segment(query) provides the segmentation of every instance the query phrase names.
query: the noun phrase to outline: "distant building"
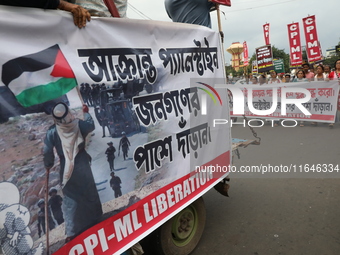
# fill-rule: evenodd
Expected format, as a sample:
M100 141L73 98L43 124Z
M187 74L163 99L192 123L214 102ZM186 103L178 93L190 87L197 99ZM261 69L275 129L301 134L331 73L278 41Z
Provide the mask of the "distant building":
M331 47L333 48L328 48L326 51L326 58L329 58L336 55L336 51L335 47Z

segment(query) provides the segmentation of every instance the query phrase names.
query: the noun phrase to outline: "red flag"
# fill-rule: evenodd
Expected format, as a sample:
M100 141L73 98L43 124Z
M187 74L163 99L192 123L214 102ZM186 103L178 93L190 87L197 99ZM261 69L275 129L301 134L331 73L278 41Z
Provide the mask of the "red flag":
M314 62L322 59L321 54L320 48L318 42L317 29L316 31L315 15L304 18L303 17L303 22L304 30L306 41L306 49L309 63L310 62Z
M231 0L211 0L212 2L223 5L230 6L231 6Z
M287 24L288 29L288 33L290 49L290 65L293 66L301 66L302 64L302 52L300 36L299 25L298 23Z
M269 30L270 24L268 23L264 25L263 26L264 35L265 41L265 45L269 45L270 44L269 37Z
M243 50L244 64L242 65L247 66L249 65L248 54L248 49L246 41L245 40L243 44L244 52Z

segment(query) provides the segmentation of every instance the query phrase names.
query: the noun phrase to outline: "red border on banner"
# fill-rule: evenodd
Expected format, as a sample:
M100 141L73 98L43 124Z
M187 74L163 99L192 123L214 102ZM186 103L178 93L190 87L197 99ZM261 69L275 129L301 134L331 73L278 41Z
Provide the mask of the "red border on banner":
M308 117L303 118L302 116L301 118L302 113L290 113L286 116L280 115L278 112L278 116L268 115L257 115L253 114L250 112L245 111L245 116L248 117L262 118L275 119L291 119L300 120L319 121L325 121L334 122L335 120L335 116L333 115L327 115L317 114L313 114ZM235 117L241 117L244 115L234 114L233 115L233 111L230 111L230 116ZM297 117L295 117L291 115L295 115Z
M186 175L167 185L146 197L117 214L87 230L55 252L54 255L66 255L91 254L112 255L121 253L140 240L195 200L206 192L224 177L228 172L224 171L210 173L203 171L194 171ZM228 151L200 167L215 166L230 166L230 151Z

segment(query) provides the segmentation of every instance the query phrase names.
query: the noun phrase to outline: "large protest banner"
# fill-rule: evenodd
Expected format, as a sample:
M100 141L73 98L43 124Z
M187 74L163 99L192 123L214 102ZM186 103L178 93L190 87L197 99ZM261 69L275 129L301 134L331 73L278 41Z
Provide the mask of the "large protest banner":
M244 95L244 113L246 117L251 117L262 118L270 120L277 119L285 119L304 120L329 123L334 123L337 107L337 101L339 89L339 85L338 81L319 81L317 82L304 82L284 83L284 86L263 85L247 85L247 87L239 86L241 88ZM306 116L295 103L288 102L285 106L282 103L282 97L289 99L301 99L305 97L304 93L294 92L294 88L302 88L307 89L310 93L311 97L309 101L302 103L302 106L308 110L312 115ZM254 114L254 110L250 109L251 106L256 111L265 111L270 109L274 109L274 112L268 115L261 114ZM281 94L282 88L287 88L288 91L285 96ZM285 115L282 114L282 107L285 107L286 111ZM231 116L241 116L234 114L233 110L231 110ZM273 91L273 89L277 90L276 97ZM290 87L293 92L289 92ZM275 100L278 104L274 105Z
M41 93L49 95L48 100L62 100L79 120L79 128L87 122L92 125L91 133L83 139L87 146L80 151L87 156L85 161L91 172L72 181L72 175L64 187L62 181L64 138L61 149L54 145L56 150L53 157L53 146L49 139L62 134L60 130L47 139L46 134L55 130L53 117L44 113L38 113L12 118L0 125L2 150L0 155L2 163L0 167L5 182L0 183L0 203L5 205L0 209L0 220L10 226L25 223L19 234L26 245L24 253L28 253L44 245L44 231L38 230L44 212L36 205L44 196L47 155L54 158L54 164L51 168L49 187L54 187L63 200L64 223L59 222L54 211L50 226L50 250L57 254L120 254L151 232L213 187L227 172L204 171L209 166L229 166L231 145L230 126L212 127L213 119L229 118L226 91L216 91L213 85L225 79L225 74L219 34L211 29L194 25L124 19L102 18L93 18L84 29L79 29L73 25L72 17L69 13L25 8L0 7L0 34L5 35L0 42L0 68L1 86L12 99L1 105L0 116L8 108L44 103L46 97L39 97ZM81 195L90 199L99 195L102 213L96 225L76 233L76 237L64 245L67 230L89 214L87 210L70 212L64 194L65 189L71 182L75 184L70 195L77 199ZM2 249L12 249L14 255L18 248L7 235L11 232L1 236ZM84 194L78 194L78 186L94 184L97 190L90 189ZM82 103L77 93L79 87L89 111L82 114ZM99 94L89 93L85 93L88 87L100 88ZM129 141L126 151L121 143L124 132ZM108 150L112 144L116 152L111 163ZM9 217L10 212L16 217ZM10 230L1 228L5 232Z

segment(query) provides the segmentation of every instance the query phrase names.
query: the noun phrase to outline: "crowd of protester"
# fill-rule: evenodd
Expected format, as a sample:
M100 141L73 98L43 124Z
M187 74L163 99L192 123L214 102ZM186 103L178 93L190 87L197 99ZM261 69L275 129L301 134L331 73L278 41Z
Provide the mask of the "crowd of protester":
M277 84L293 82L307 82L320 81L339 80L339 86L340 84L340 58L335 62L333 67L326 65L321 64L311 65L307 63L303 63L301 67L296 69L291 73L278 73L274 70L269 71L269 74L248 74L243 77L238 79L242 84L253 84L262 85ZM316 126L319 124L316 122L310 122L310 126ZM304 127L305 123L302 121L299 123L300 127ZM337 110L335 122L338 122L338 112ZM330 123L328 127L332 128L334 127L334 123ZM279 122L275 122L275 126L279 126ZM236 79L229 79L230 81L234 81ZM231 83L236 83L234 82L228 82Z

